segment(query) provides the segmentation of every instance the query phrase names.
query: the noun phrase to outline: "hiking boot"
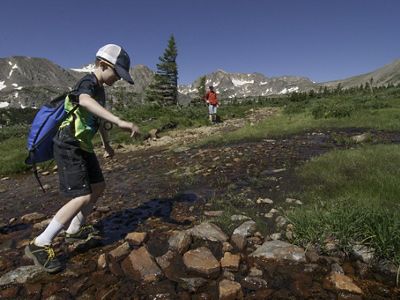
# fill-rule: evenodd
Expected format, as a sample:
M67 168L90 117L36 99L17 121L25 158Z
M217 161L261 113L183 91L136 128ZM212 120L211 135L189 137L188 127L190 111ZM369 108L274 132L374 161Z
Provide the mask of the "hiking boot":
M51 246L45 246L41 247L35 245L32 240L25 248L25 255L34 261L35 265L39 266L46 271L50 273L56 273L62 269L62 265L60 261L56 258L54 250Z
M99 231L94 228L94 226L90 225L83 225L78 232L71 234L66 233L65 237L65 241L68 243L83 242L87 241L95 237L99 237L100 233Z

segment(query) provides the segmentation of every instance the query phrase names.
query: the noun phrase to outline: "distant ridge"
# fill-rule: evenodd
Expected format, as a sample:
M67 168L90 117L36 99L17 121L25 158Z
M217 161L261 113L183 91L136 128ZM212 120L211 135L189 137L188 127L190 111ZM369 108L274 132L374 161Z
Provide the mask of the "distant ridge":
M14 56L6 58L0 58L0 108L11 107L19 108L32 107L38 107L53 97L69 89L86 73L93 71L95 65L89 64L75 69L66 69L44 58L36 58L21 56ZM357 87L372 80L373 86L377 86L400 83L400 60L397 60L374 71L345 79L320 83L316 83L306 77L292 76L268 77L260 73L230 73L223 70L218 70L206 75L206 86L213 85L222 98L235 98L279 95L283 95L293 92L304 92L312 89L317 90L325 86L333 88L340 84L344 88ZM154 71L143 65L136 65L130 71L135 84L132 86L122 81L118 82L111 88L107 88L112 103L122 98L127 102L133 101L144 102L144 90L153 81ZM197 96L197 88L200 81L200 77L191 84L178 86L180 103L187 103Z
M320 84L330 87L336 86L340 83L343 88L347 88L360 86L360 85L370 81L372 77L373 86L380 86L385 85L392 84L396 85L400 83L400 59L393 62L375 70L371 72L351 77L342 80L338 80L326 82Z

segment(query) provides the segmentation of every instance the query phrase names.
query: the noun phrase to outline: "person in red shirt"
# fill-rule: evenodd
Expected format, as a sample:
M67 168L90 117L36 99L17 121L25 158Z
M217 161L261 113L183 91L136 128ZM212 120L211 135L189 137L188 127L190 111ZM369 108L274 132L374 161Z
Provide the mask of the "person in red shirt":
M204 99L208 106L209 112L209 119L211 123L215 124L217 121L217 107L219 107L219 104L216 92L215 91L213 86L209 86L209 90L206 94L204 98Z

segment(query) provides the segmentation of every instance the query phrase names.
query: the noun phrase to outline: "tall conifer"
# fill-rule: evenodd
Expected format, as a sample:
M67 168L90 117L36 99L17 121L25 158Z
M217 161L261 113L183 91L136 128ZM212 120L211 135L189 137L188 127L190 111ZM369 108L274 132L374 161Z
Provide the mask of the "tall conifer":
M162 57L158 57L160 62L157 65L157 71L155 75L154 82L150 84L146 91L146 99L151 102L156 102L164 106L169 105L178 104L178 92L177 88L178 74L178 70L176 61L177 55L177 49L175 39L172 34L169 40L167 48L166 48Z

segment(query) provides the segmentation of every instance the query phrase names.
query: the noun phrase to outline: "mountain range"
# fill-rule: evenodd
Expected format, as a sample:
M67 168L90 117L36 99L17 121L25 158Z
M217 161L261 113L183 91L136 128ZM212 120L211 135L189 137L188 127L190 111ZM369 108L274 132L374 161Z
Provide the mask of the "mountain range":
M19 108L32 107L38 107L47 102L53 97L73 87L77 80L87 73L92 71L95 66L90 64L78 69L66 69L44 58L35 58L19 56L0 58L0 108L11 107ZM359 86L367 82L377 86L400 83L400 59L384 66L374 71L349 78L321 83L316 83L305 77L293 76L268 77L260 73L247 74L241 73L230 73L220 70L206 75L206 86L213 85L223 99L262 96L281 95L293 92L304 92L312 89L317 90L323 87L334 88L339 84L344 88ZM132 86L122 81L117 82L113 87L107 87L107 92L113 103L122 97L126 101L144 102L144 89L153 81L154 71L143 65L137 65L129 70L135 83ZM202 77L200 77L191 84L178 86L180 102L185 104L198 96L198 86Z

